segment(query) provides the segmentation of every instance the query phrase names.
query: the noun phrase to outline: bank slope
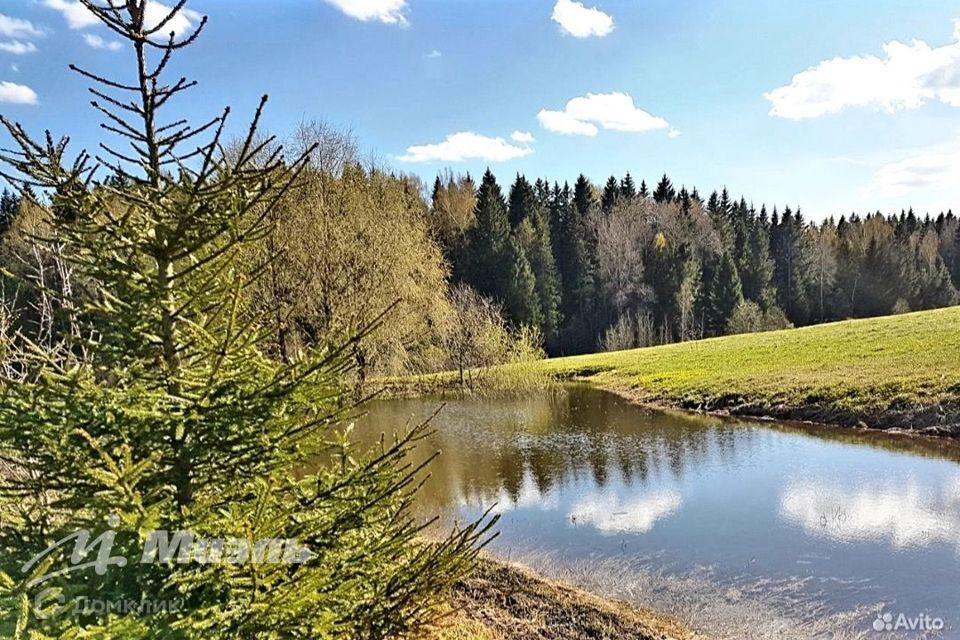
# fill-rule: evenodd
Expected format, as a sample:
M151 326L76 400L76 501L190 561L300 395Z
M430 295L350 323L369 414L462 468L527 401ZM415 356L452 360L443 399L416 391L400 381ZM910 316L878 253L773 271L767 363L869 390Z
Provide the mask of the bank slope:
M678 407L849 425L865 424L870 427L920 429L933 433L960 435L960 306L944 309L877 318L854 320L781 331L732 336L655 347L544 360L536 368L554 377L583 379L625 392L641 401Z
M696 636L679 623L667 617L623 603L602 598L538 576L528 569L484 558L472 574L454 585L450 606L456 613L451 625L440 634L437 640L561 640L585 638L600 640L687 640Z

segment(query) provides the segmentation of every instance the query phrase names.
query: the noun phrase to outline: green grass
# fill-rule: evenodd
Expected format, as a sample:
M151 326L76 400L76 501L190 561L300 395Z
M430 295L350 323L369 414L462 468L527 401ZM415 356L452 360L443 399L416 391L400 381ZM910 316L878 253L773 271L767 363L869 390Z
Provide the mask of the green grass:
M845 424L865 423L875 427L934 427L960 423L960 307L879 318L847 321L773 332L740 335L633 350L550 359L524 364L528 369L557 378L584 379L604 387L617 389L645 402L687 408L730 411L737 414L799 419ZM419 383L435 386L450 382L446 373L430 378L421 377Z

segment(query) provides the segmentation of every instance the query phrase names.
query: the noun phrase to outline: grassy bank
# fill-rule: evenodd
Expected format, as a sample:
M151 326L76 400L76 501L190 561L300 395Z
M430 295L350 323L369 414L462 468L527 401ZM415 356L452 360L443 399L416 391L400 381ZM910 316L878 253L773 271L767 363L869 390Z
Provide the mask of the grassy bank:
M513 376L521 386L525 378L581 379L615 390L640 402L690 409L848 425L922 430L933 434L960 435L960 307L878 318L848 321L781 331L733 336L625 351L550 359L526 364L527 376ZM448 388L456 382L448 373L407 380L404 386L418 392Z
M603 640L685 640L692 637L683 626L672 620L653 613L601 598L537 576L527 569L491 560L483 560L471 576L457 583L454 589L451 605L455 612L450 626L439 635L438 640L556 640L572 638L593 638Z

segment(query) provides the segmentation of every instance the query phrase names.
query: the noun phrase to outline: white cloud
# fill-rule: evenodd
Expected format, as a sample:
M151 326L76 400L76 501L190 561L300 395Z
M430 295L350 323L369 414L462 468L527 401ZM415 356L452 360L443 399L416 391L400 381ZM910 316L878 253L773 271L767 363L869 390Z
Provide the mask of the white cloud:
M108 41L97 35L87 33L82 35L85 43L92 48L96 49L113 51L117 51L121 50L123 46L121 42L117 41Z
M78 0L44 0L44 5L51 9L58 11L63 15L71 29L81 29L98 24L99 20L85 7Z
M589 93L585 96L577 97L570 100L563 111L542 109L537 116L538 120L543 128L560 134L596 136L600 128L610 130L632 132L641 132L670 127L665 119L655 116L637 107L630 95L618 92L603 94Z
M15 64L11 64L11 67L12 71L17 72L21 71L20 70L19 65Z
M202 21L202 14L192 10L182 9L168 22L163 26L162 33L167 36L171 31L178 36L188 34ZM172 7L150 0L147 4L144 20L145 26L149 29L157 25L170 14Z
M567 113L562 111L544 110L538 113L537 118L543 128L558 133L569 135L577 135L596 136L598 132L598 128L594 124L578 120Z
M324 0L329 4L335 6L345 14L361 21L377 21L387 24L397 24L405 27L408 23L405 13L407 9L406 0Z
M602 37L608 35L613 29L613 19L607 14L594 7L586 7L582 3L571 0L557 0L552 13L551 19L559 24L564 31L577 38L586 38L592 36Z
M491 162L500 162L514 159L531 154L533 150L528 147L519 147L509 143L501 137L489 137L467 131L448 135L442 143L409 146L405 155L398 158L404 162L429 162L433 161L458 162L469 160L479 160Z
M44 0L44 5L51 9L58 11L63 15L71 29L78 30L99 24L99 19L82 4L77 0ZM196 27L202 17L197 11L182 9L162 27L161 34L165 36L172 32L179 36L186 34ZM173 7L154 0L148 0L144 17L144 24L147 29L152 29L168 16Z
M0 103L17 104L33 105L37 104L38 100L37 94L28 86L6 81L0 82Z
M679 129L674 128L670 128L667 134L669 138L673 139L678 137L683 134L682 133Z
M899 197L920 189L951 189L960 183L960 152L942 150L916 154L910 157L883 165L875 173L872 180L871 191L885 198Z
M23 55L36 52L38 48L31 42L25 42L17 40L9 41L0 42L0 51L1 51L15 55Z
M530 144L536 141L531 132L517 130L512 133L510 137L515 142L525 144Z
M847 107L866 107L890 113L919 107L931 100L937 100L952 106L960 106L960 19L954 22L954 42L940 47L932 47L922 40L913 40L909 45L894 40L883 45L884 57L869 55L825 60L793 76L791 83L766 93L765 97L771 104L770 115L796 120L816 117L838 112Z
M0 37L17 38L27 39L40 37L44 35L44 31L27 20L21 19L0 14Z
M442 57L442 53L438 50L437 49L433 49L425 56L430 59L434 59Z

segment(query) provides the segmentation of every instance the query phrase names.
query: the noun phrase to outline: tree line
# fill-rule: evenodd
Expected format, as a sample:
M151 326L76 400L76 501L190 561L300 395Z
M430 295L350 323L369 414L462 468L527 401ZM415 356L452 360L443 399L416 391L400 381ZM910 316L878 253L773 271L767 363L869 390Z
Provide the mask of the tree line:
M256 238L242 244L242 263L257 276L242 288L244 320L262 332L261 345L268 356L281 363L293 364L312 351L346 343L351 366L342 373L360 398L369 376L455 369L462 372L487 365L543 357L542 337L536 325L510 321L500 300L479 294L473 287L451 282L449 265L437 240L423 184L415 177L396 173L363 155L350 132L324 123L302 123L285 141L286 152L305 161L290 178L290 186L264 214L265 224ZM79 289L47 252L37 254L35 237L49 233L49 222L68 224L79 216L67 195L6 192L0 198L0 319L15 333L33 337L69 334L68 310L59 307L58 297L43 294L50 289ZM129 177L112 175L91 183L90 190L112 206L121 199L116 195L136 185ZM475 193L465 194L471 217ZM228 157L237 154L226 144Z
M510 322L539 328L549 354L566 354L631 347L949 306L957 302L960 283L960 223L952 211L920 218L911 210L895 215L854 214L807 223L799 208L757 207L723 189L704 198L697 189L677 188L665 174L651 191L643 180L638 187L629 173L620 179L612 176L599 188L582 175L571 185L517 175L506 194L488 169L477 186L470 176L441 175L435 180L431 196L431 224L451 269L451 278L501 302Z
M326 124L308 123L297 128L288 146L310 159L272 212L267 232L247 250L246 259L266 273L247 289L249 306L267 326L271 355L287 363L312 347L340 340L375 322L376 328L351 345L359 392L369 375L465 369L549 354L554 355L618 349L954 305L960 280L960 220L951 211L921 218L913 213L850 215L814 223L805 221L799 208L757 207L723 189L703 198L697 189L678 188L664 175L651 191L644 180L610 177L601 188L581 174L572 186L518 175L506 190L488 170L477 185L471 176L443 172L428 191L419 179L364 158L352 134ZM0 253L8 270L22 269L32 215L13 192L0 196ZM36 308L35 301L25 300L20 307ZM55 214L71 217L61 204Z

